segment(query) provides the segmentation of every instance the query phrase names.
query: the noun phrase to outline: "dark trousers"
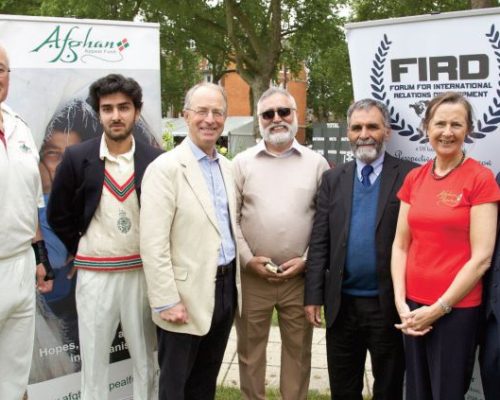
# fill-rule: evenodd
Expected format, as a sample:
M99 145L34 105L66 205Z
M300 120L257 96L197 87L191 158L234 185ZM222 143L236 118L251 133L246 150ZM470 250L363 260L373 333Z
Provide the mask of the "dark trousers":
M499 322L494 314L490 314L487 318L484 328L484 336L481 343L479 360L480 364L481 377L484 395L485 400L496 400L500 399L500 331Z
M463 400L470 384L473 370L480 313L480 307L472 307L470 308L454 308L451 313L442 317L435 322L431 331L424 336L416 337L405 335L404 339L406 359L407 376L406 385L406 400ZM408 301L411 310L422 306L414 302Z
M367 351L370 353L374 378L373 400L402 400L404 369L404 359L402 338L400 332L394 328L392 321L388 321L382 313L378 298L374 297L365 298L343 295L340 311L332 326L328 328L326 334L328 367L332 398L336 400L362 400L364 370Z
M235 268L234 264L224 275L217 274L215 294L215 305L210 330L206 335L201 336L172 332L157 328L158 346L158 357L160 369L159 386L159 400L212 400L215 396L217 378L224 355L236 308Z

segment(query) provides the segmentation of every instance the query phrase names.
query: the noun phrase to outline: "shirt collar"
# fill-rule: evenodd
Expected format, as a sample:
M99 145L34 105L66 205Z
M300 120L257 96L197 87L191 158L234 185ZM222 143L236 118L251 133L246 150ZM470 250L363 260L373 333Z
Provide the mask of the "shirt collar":
M214 149L214 153L212 158L211 158L193 142L189 136L185 136L187 137L183 140L186 140L191 150L197 161L199 161L205 158L212 160L218 160L219 156L218 152Z
M15 118L17 118L21 119L19 115L12 110L9 106L4 103L1 103L0 106L1 111L3 115L4 133L5 138L8 139L13 131L15 126ZM10 118L5 118L5 116L7 116Z
M385 151L382 151L378 158L371 163L370 164L373 168L373 172L376 176L380 175L382 168L385 155ZM358 176L361 180L361 171L367 164L362 161L358 159L356 159L357 173Z
M120 154L115 156L110 153L105 139L105 134L103 133L101 137L100 148L99 156L101 160L107 159L110 160L116 160L119 158L123 158L129 161L132 160L135 152L135 140L132 135L131 137L132 141L132 145L130 150L125 153Z
M257 154L265 154L274 157L278 158L287 157L293 153L298 153L300 156L303 152L303 148L302 147L294 137L292 144L289 149L288 149L284 152L280 154L275 154L267 150L267 148L265 144L265 140L263 139L259 141L256 146Z

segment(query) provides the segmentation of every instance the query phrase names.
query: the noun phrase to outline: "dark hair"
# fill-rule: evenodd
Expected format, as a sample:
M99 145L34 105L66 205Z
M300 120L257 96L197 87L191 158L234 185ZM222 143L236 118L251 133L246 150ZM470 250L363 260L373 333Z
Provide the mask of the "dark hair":
M445 92L433 98L428 104L426 109L424 118L422 120L422 127L424 131L427 131L430 121L433 117L438 107L443 104L459 104L463 105L467 114L466 120L468 129L467 133L470 133L473 129L473 112L472 107L470 103L462 94L455 92Z
M132 101L136 109L141 110L142 106L142 90L139 84L132 78L127 78L120 74L110 74L94 82L89 89L89 95L87 101L92 107L96 113L99 113L99 107L100 97L120 92L129 97Z

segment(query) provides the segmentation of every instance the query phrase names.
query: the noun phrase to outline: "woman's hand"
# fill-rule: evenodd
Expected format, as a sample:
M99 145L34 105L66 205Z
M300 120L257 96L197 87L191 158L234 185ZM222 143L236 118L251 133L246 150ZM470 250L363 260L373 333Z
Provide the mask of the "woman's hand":
M444 314L441 308L437 303L430 306L422 306L412 311L400 313L402 323L395 326L406 334L413 336L422 336L428 333L432 328L432 324Z
M422 336L426 334L430 330L420 332L413 328L412 324L412 320L413 314L405 300L396 301L396 309L398 310L399 318L401 318L401 324L395 324L394 326L406 335L415 336Z

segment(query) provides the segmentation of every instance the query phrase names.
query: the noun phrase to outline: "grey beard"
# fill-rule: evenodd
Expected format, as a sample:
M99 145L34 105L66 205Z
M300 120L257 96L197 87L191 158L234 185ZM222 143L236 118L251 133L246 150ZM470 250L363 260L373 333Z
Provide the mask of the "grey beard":
M291 131L287 131L289 132L280 132L272 134L268 132L265 133L264 138L265 141L270 143L274 145L278 145L286 143L292 140L293 140L294 136Z
M366 164L369 164L376 160L385 149L385 144L384 142L380 145L378 145L374 148L358 147L355 149L353 151L355 158L358 159Z

